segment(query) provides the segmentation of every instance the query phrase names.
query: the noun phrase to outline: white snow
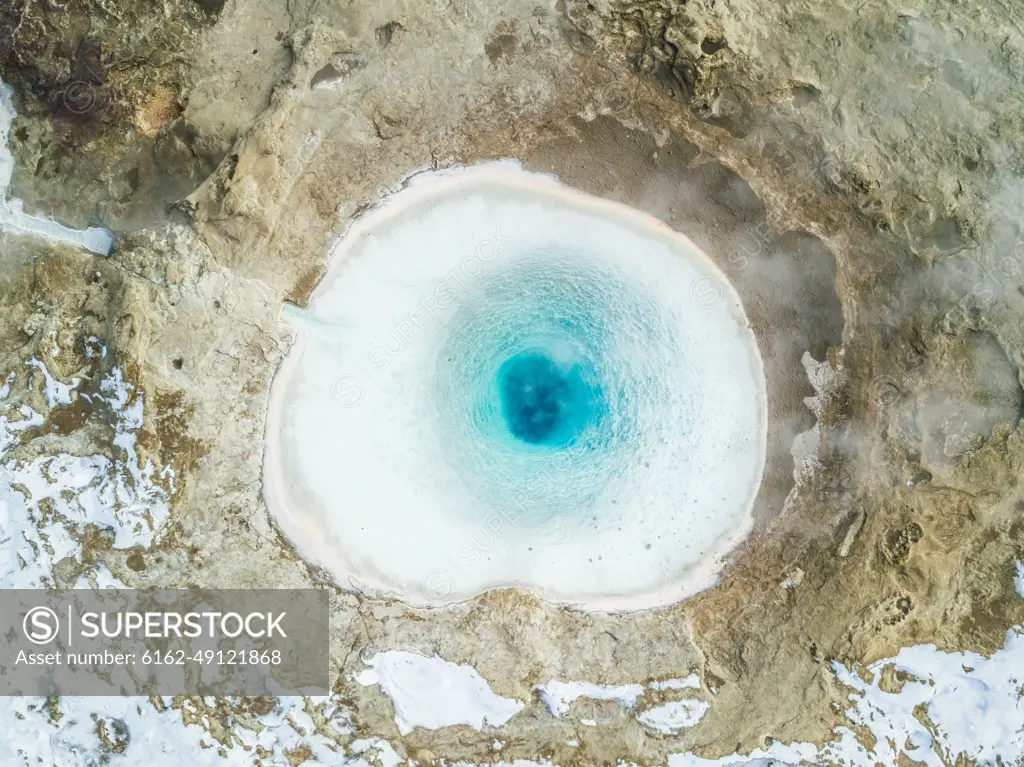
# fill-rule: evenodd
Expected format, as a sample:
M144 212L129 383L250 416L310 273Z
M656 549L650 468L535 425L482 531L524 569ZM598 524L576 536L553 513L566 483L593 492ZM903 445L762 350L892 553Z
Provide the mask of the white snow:
M504 761L482 766L484 767L555 767L554 763L549 760L543 758L536 761L518 759L508 763ZM471 763L459 762L452 767L478 767ZM416 763L410 762L411 766Z
M377 685L391 700L395 710L395 721L401 733L406 734L419 727L433 730L462 723L481 731L485 725L500 727L525 706L522 702L500 696L492 691L487 681L471 666L452 663L438 656L428 657L405 651L385 651L365 661L371 667L356 675L356 681L364 686Z
M673 734L681 729L695 726L711 706L706 701L691 699L683 699L664 704L639 713L636 718L642 724L665 734Z
M908 676L899 692L888 693L864 681L860 675L834 663L838 679L856 691L850 697L855 706L846 714L853 722L869 728L877 740L872 758L895 764L899 751L930 767L957 762L961 757L984 765L1015 762L1024 752L1024 703L1021 699L1021 689L1024 684L1024 633L1017 629L1008 632L1005 646L988 658L975 653L947 653L938 651L932 644L903 648L895 657L874 663L869 668L876 680L885 666L891 665ZM930 725L922 723L914 714L919 705L925 708Z
M306 763L350 767L392 767L405 763L390 744L377 738L350 742L347 752L336 746L334 741L318 733L306 705L323 705L322 713L333 732L347 735L352 730L340 707L326 699L278 698L274 710L256 719L253 727L238 724L228 729L225 743L211 736L212 724L206 715L200 716L191 700L182 703L194 723L183 724L183 712L170 707L172 698L162 698L162 712L147 698L138 697L114 698L64 697L57 700L58 716L51 717L46 698L6 698L0 709L0 765L15 767L43 764L64 767L91 767L98 764L156 767L251 767L257 747L268 752L262 764L289 764L285 751L293 752L302 745L309 749L313 759ZM108 734L126 730L130 737L122 754L106 750L96 733L101 724Z
M553 716L560 717L568 712L571 703L580 698L599 700L617 701L626 708L633 708L638 697L644 693L644 687L639 684L605 685L586 682L565 682L554 680L537 688L543 702Z
M24 213L22 200L6 198L14 166L13 157L8 147L8 141L11 123L16 115L10 87L0 80L0 231L10 230L18 232L38 234L53 240L85 248L100 255L109 255L113 242L113 236L108 230L94 227L84 230L73 230L46 218Z
M567 714L572 703L581 698L614 701L628 709L634 709L640 696L648 689L660 691L671 690L701 689L700 677L695 671L686 677L651 681L645 685L637 684L610 685L582 682L553 680L536 688L542 701L552 715L559 718ZM663 732L696 724L711 705L697 698L687 698L679 701L674 701L639 713L635 716L641 723ZM595 727L596 721L580 719L581 724Z
M70 384L65 384L52 377L44 363L34 357L25 364L40 371L44 378L44 395L50 408L60 405L71 405L71 392L80 384L81 380L73 377Z
M0 588L35 588L54 585L51 574L54 564L70 556L81 561L81 545L77 538L89 523L107 531L115 547L151 546L169 513L167 492L153 481L155 467L148 461L140 467L135 449L135 433L142 425L142 398L117 369L100 384L107 397L92 397L94 407L109 408L114 420L114 443L123 453L114 461L101 454L78 456L67 454L39 456L25 462L5 456L16 443L18 432L43 425L45 418L25 405L18 408L22 419L12 421L9 414L0 414ZM41 370L45 378L44 395L51 407L62 407L71 403L71 389L78 383L65 384L52 377L43 364L33 359L29 364ZM100 576L100 583L108 583L110 579Z
M816 419L820 418L822 406L832 394L832 389L837 376L828 361L820 362L815 360L805 351L801 359L809 382L815 390L815 396L804 398L804 404L812 413ZM791 446L791 454L794 460L794 478L798 483L818 470L821 466L818 456L820 441L820 427L817 420L812 428L795 436Z
M359 757L365 756L367 760L360 758L354 761L347 760L343 762L344 767L355 766L372 765L376 767L395 767L400 764L406 764L387 740L373 738L356 740L349 744L350 751ZM410 761L408 764L413 765Z
M832 669L838 680L852 690L846 715L851 725L860 725L871 733L872 749L866 748L850 726L840 725L834 731L837 738L820 749L810 743L774 743L767 749L756 749L748 755L735 754L716 760L703 759L687 752L670 756L668 767L725 767L729 765L761 765L766 759L774 763L840 765L844 767L869 767L900 764L900 754L927 767L944 767L965 759L986 767L1018 763L1024 753L1024 701L1020 698L1024 679L1024 630L1020 627L1008 631L1005 646L989 658L973 653L945 653L928 644L903 649L893 658L880 660L868 667L874 682L868 683L861 674L834 663ZM890 665L907 676L898 692L885 692L877 686L883 669Z
M838 682L850 689L847 722L834 728L835 739L820 749L811 743L774 743L767 749L758 749L746 755L737 754L711 761L686 752L672 755L668 767L723 767L727 765L796 764L805 763L865 767L897 764L901 754L928 767L942 767L964 759L985 767L1016 763L1024 754L1024 627L1009 630L1004 647L988 658L975 653L941 652L933 644L904 648L895 656L872 664L865 675L836 663L831 668ZM563 717L572 701L582 697L619 701L624 707L633 707L645 687L638 685L601 685L573 682L553 682L541 687L541 697L553 715ZM667 735L697 725L711 706L707 701L686 697L639 712L635 717L644 725ZM699 689L700 677L693 673L684 679L647 683L647 689ZM905 677L898 692L886 692L879 687L882 671L888 666ZM856 735L853 726L860 725L871 733L872 749L868 750ZM1015 585L1024 597L1024 564L1017 563ZM596 726L593 720L581 720L581 725Z
M818 765L819 753L813 744L803 743L788 745L774 743L769 750L756 749L748 755L735 754L714 760L702 758L690 752L669 755L668 767L729 767L743 765L743 767L787 767L804 763ZM881 763L886 767L896 767L895 764ZM881 767L873 764L870 767Z
M1016 565L1016 569L1015 586L1018 593L1021 597L1024 597L1024 563L1018 562Z
M0 415L0 457L16 440L16 433L40 426L46 421L42 415L34 411L31 407L23 405L18 408L19 417L12 421L7 414ZM7 394L5 391L1 399L6 399ZM10 384L5 384L5 390Z
M651 689L657 690L700 689L701 685L700 678L698 674L694 672L684 678L678 679L669 679L651 682L647 685Z

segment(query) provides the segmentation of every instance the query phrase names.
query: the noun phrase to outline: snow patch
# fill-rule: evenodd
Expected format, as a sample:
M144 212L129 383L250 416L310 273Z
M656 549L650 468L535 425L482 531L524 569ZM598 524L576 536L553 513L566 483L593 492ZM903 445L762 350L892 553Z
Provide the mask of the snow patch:
M554 680L536 688L542 701L552 715L559 718L568 713L571 704L579 698L615 701L627 709L635 709L638 698L648 689L660 691L670 690L701 689L700 676L694 672L686 677L652 681L645 685L637 684L606 685L587 682L560 681ZM663 717L667 721L673 716L680 718L682 709L690 709L695 717L694 725L709 707L707 703L695 698L689 698L682 701L673 702L663 706L650 709L637 715L638 720L647 725L642 717L650 711L649 721L660 721ZM580 720L584 725L593 726L597 723L589 720Z
M21 418L11 421L7 415L0 415L0 458L17 440L16 433L41 426L45 421L42 415L36 412L31 407L23 405L18 408L18 412Z
M44 363L34 357L25 364L39 370L44 378L44 397L51 408L61 405L71 405L71 393L82 381L78 378L73 378L70 384L64 384L53 377L49 372Z
M650 689L657 690L700 689L701 685L700 678L697 673L692 673L686 677L679 679L669 679L651 682L648 686Z
M552 761L542 758L537 761L516 759L512 762L507 762L503 761L487 765L481 765L480 767L556 767ZM452 767L478 767L477 765L471 763L461 762ZM415 767L415 763L411 763L412 767Z
M50 717L50 701L44 698L8 698L0 710L0 763L7 767L50 764L66 767L91 767L98 764L156 767L251 767L257 748L266 752L264 764L290 764L287 755L304 746L310 752L310 764L335 765L347 767L392 767L403 763L390 744L379 739L356 741L349 745L349 756L330 739L319 733L306 705L324 705L320 712L335 733L352 732L341 708L332 702L314 698L286 697L278 698L272 711L256 718L252 727L237 724L227 730L224 742L213 737L208 716L200 714L192 700L182 704L193 723L183 723L183 711L171 708L172 697L152 700L142 697L112 698L64 697L54 700L58 715ZM99 739L100 730L124 751L112 751Z
M85 248L95 253L108 256L113 245L113 236L107 229L91 227L85 230L74 230L46 218L25 214L21 199L6 199L14 165L13 155L7 147L11 124L16 114L13 104L12 89L0 80L0 231L11 231L41 235L49 239Z
M522 702L495 694L485 679L471 666L452 663L438 656L428 657L405 651L387 651L379 653L365 663L371 667L356 675L355 680L363 686L377 685L391 700L395 710L395 722L403 736L418 727L434 730L453 725L464 724L481 731L486 724L498 728L525 707Z
M805 763L817 764L818 753L813 744L807 743L794 744L790 746L776 743L768 750L756 749L748 756L736 754L713 760L700 757L690 752L670 755L667 763L669 767L751 767L791 767Z
M642 724L665 734L674 734L680 729L692 727L698 724L710 706L706 701L691 699L677 700L649 709L638 714L636 718Z
M1024 684L1024 633L1018 628L1008 631L1005 646L988 658L972 652L954 653L939 652L933 644L903 648L895 657L877 662L868 667L877 682L868 684L855 672L833 662L833 668L839 680L857 692L849 697L856 705L846 714L853 722L869 729L877 740L871 758L895 764L900 752L917 762L933 767L965 760L984 765L1014 763L1024 752L1024 703L1021 699L1021 689ZM906 677L901 689L894 693L882 691L877 684L881 671L890 665ZM914 713L919 706L926 710L928 723L923 723Z
M804 398L804 404L812 413L816 419L820 419L822 407L831 395L837 374L828 362L819 362L813 359L809 352L804 352L801 360L807 375L808 380L816 392L814 396ZM812 428L795 436L791 448L791 454L794 460L794 478L798 483L821 468L818 453L820 442L820 425L817 421Z
M353 754L360 758L356 761L347 760L342 763L344 767L361 767L365 765L375 767L397 767L397 765L405 763L398 754L390 743L381 739L359 739L349 744L349 748ZM366 756L365 760L361 757Z
M570 704L580 698L615 701L627 708L633 708L638 697L643 694L644 688L641 684L604 685L586 682L564 682L554 680L537 688L543 702L553 716L560 717L568 713Z
M150 547L169 514L168 492L153 482L155 468L150 460L140 467L135 447L135 434L142 424L142 395L126 382L118 368L99 387L110 396L91 397L92 405L109 407L114 419L114 445L122 451L115 461L102 454L41 456L25 462L5 457L18 440L17 433L44 424L44 417L27 406L20 406L21 420L11 421L7 415L0 415L0 588L36 588L53 586L52 571L55 564L71 556L81 562L80 536L91 523L106 532L115 548ZM52 378L43 364L33 360L46 378L46 400L56 407L70 404L70 390L79 383L75 380L69 385ZM116 580L108 572L109 578L98 576L97 585L116 585Z
M671 755L668 767L726 767L732 765L759 767L769 761L776 765L809 763L861 767L902 764L904 758L929 767L938 767L966 761L987 767L1017 763L1024 754L1024 703L1020 694L1024 679L1024 629L1017 627L1008 631L1004 647L988 658L974 653L940 652L933 644L904 648L895 656L869 665L871 684L859 673L834 662L832 668L838 680L852 690L848 699L854 704L845 712L849 721L871 733L870 739L859 738L851 726L841 725L834 729L837 738L820 749L811 743L774 743L767 749L756 749L748 755L735 754L712 761L687 753ZM895 692L886 692L877 685L886 666L902 674L901 688ZM871 750L862 743L871 741Z

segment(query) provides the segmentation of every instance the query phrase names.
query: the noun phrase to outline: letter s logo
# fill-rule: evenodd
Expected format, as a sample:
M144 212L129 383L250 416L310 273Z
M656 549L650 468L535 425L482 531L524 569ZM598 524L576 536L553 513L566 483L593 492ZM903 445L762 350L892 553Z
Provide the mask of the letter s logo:
M27 638L32 642L38 645L47 644L55 638L59 630L59 618L53 610L44 606L38 606L31 609L26 613L23 623L23 630Z

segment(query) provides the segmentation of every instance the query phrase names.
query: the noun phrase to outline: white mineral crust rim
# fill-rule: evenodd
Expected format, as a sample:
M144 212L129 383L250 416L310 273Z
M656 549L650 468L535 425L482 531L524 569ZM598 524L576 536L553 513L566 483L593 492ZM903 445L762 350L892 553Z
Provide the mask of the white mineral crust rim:
M416 607L440 607L465 601L493 589L517 588L532 592L545 601L588 611L622 612L651 609L673 604L715 585L731 551L747 538L753 527L753 510L764 468L768 426L767 394L763 363L758 344L742 308L742 300L725 273L694 243L656 218L623 204L579 192L549 175L525 171L517 161L505 160L437 171L429 170L412 173L398 190L390 190L379 203L359 216L331 247L327 270L310 297L307 311L286 304L281 314L298 314L290 322L296 333L294 344L285 357L271 388L264 448L263 481L264 498L274 519L299 555L328 572L338 584L376 598L396 598ZM656 587L626 594L561 593L526 582L489 582L438 600L427 598L417 583L398 588L381 573L363 570L354 565L334 535L326 535L320 524L300 505L287 500L305 495L302 488L282 475L282 430L285 398L309 340L302 314L315 308L317 297L338 278L338 268L367 235L400 217L407 209L463 188L467 194L480 184L496 184L539 200L546 199L609 220L678 251L685 251L705 275L711 275L722 294L721 302L733 307L749 339L749 349L758 378L758 463L745 508L731 513L735 524L699 562L689 563ZM427 575L434 561L423 563Z

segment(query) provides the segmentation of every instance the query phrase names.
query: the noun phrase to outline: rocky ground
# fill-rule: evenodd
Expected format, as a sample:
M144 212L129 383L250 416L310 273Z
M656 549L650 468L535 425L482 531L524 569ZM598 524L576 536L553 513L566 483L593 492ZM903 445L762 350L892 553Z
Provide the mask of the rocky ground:
M292 336L277 317L283 301L303 302L323 271L330 244L358 214L416 170L511 156L584 190L646 209L687 234L718 260L742 293L770 367L770 405L779 422L756 534L738 551L719 585L670 609L619 615L573 613L514 591L494 592L446 609L418 610L336 589L332 618L335 688L358 737L381 736L418 763L492 760L495 734L461 727L398 734L388 698L350 678L375 651L404 648L474 666L498 694L529 702L500 732L503 759L549 757L561 764L659 763L682 750L713 758L773 742L827 740L848 693L830 671L829 660L861 665L916 644L990 653L1024 617L1024 601L1014 598L1014 562L1024 556L1020 366L1024 361L1024 13L1010 2L798 0L519 3L503 0L457 3L222 0L17 0L0 14L0 77L15 88L12 196L71 227L105 226L117 236L109 259L17 234L0 234L0 372L14 371L7 405L29 404L46 424L21 431L14 457L112 451L110 418L85 398L116 365L146 398L139 455L175 472L167 520L150 545L118 550L86 525L79 531L84 554L52 568L52 583L70 583L100 563L129 586L292 587L329 582L299 559L277 532L260 495L262 443L269 387ZM612 703L586 703L570 717L551 718L532 688L556 677L612 684L686 676L695 669L711 706L699 725L672 736L651 733ZM58 380L83 379L69 404L50 403L34 357ZM795 435L811 430L817 458L795 464L789 449Z

